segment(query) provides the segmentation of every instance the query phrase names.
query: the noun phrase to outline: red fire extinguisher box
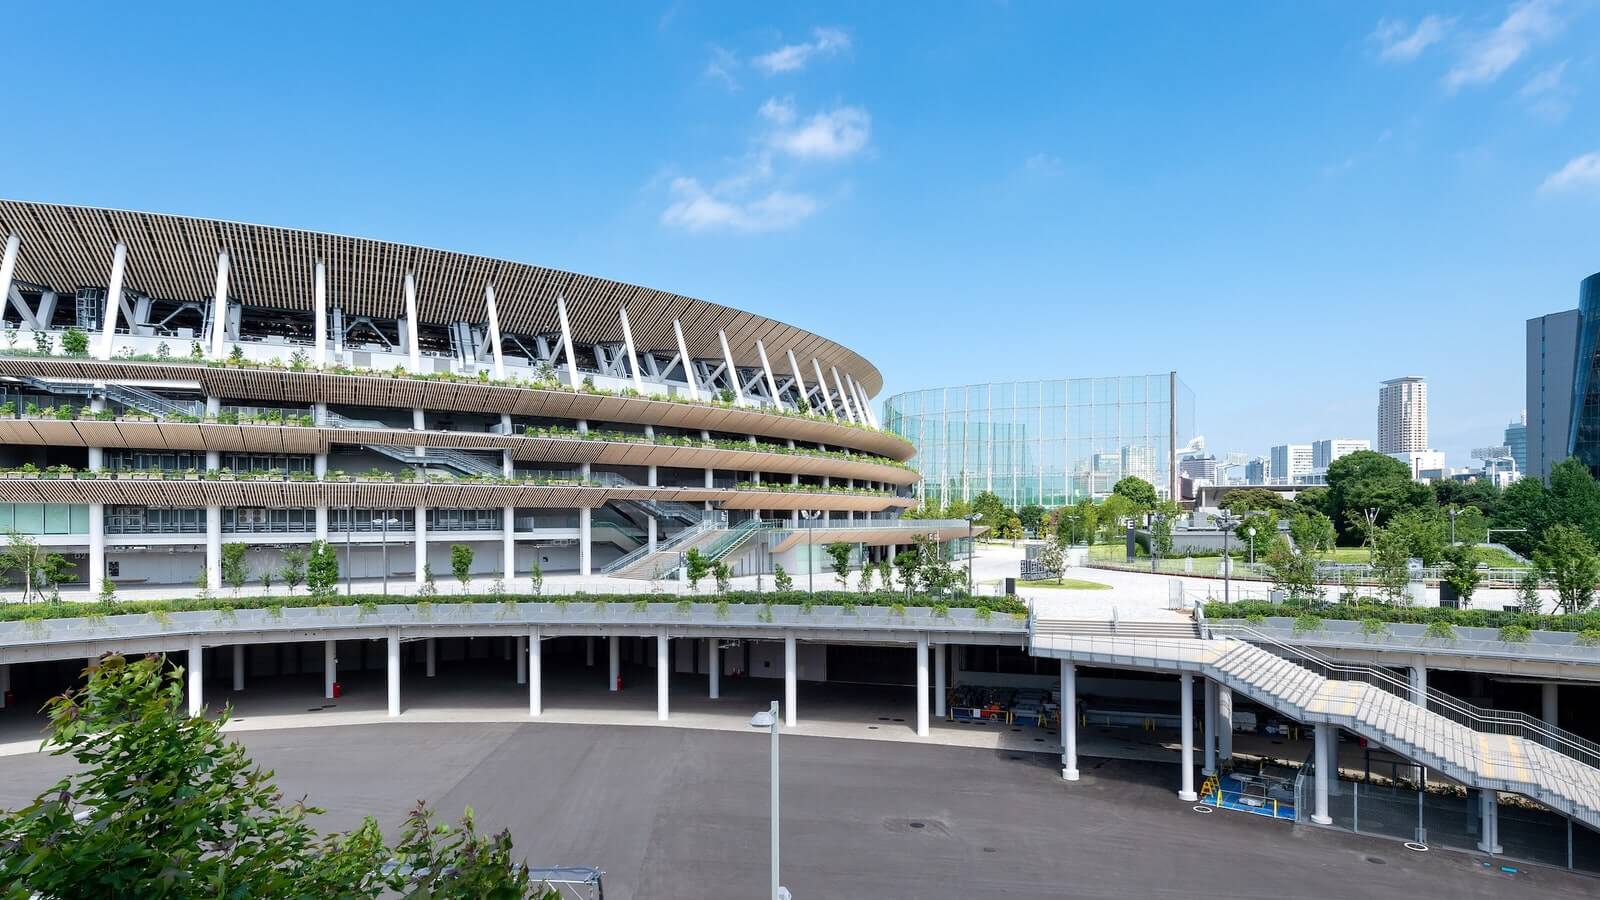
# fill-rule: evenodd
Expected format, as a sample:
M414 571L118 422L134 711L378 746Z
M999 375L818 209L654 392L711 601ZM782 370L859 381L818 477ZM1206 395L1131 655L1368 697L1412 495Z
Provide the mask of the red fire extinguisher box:
M342 683L335 681L332 687L332 694L334 699L338 699L342 697Z

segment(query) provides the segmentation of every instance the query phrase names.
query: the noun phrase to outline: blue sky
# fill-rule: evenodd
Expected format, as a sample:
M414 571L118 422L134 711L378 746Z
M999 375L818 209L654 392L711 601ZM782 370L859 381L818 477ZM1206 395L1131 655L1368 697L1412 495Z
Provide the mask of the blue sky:
M634 281L765 313L823 333L860 351L885 371L888 392L979 381L1178 371L1197 393L1197 424L1214 449L1264 453L1273 442L1374 434L1377 382L1416 373L1431 380L1433 443L1462 465L1470 448L1494 443L1523 406L1523 319L1575 305L1578 280L1600 268L1600 13L1589 0L1451 5L1424 3L1099 4L1027 3L853 4L352 4L26 4L13 7L0 196L221 217L342 232L493 255Z

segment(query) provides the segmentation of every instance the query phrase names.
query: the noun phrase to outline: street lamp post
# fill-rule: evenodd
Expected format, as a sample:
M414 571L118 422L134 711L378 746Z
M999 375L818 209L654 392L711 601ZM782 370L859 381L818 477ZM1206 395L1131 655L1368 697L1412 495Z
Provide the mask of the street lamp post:
M1225 603L1231 603L1231 570L1230 537L1233 529L1242 521L1241 517L1229 512L1224 511L1217 514L1213 517L1213 522L1223 529L1224 544L1222 560L1225 590Z
M790 900L790 892L780 884L780 809L779 746L780 710L779 701L773 700L768 710L756 713L749 722L752 728L769 730L771 734L770 769L771 801L770 845L770 888L768 896L771 900Z
M1249 555L1248 557L1249 563L1253 568L1254 560L1254 553L1253 548L1254 538L1256 534L1256 530L1254 526L1251 526L1247 531L1249 539Z
M816 561L815 557L814 526L814 520L822 515L823 510L800 510L801 516L806 520L808 535L807 542L808 594L814 594L814 573Z
M973 582L974 536L974 522L983 520L983 513L975 512L966 517L969 526L968 588L968 596L974 596Z

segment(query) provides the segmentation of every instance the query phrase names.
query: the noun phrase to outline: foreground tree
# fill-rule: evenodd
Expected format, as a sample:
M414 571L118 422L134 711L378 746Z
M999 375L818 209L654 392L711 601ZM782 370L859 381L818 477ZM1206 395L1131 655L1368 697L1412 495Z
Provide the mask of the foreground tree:
M86 685L50 701L48 747L77 761L78 771L53 785L26 808L0 814L0 879L9 897L316 897L557 898L552 889L531 886L526 866L512 862L510 835L478 836L469 811L462 829L434 825L422 807L412 814L400 845L391 851L371 817L351 833L322 837L306 821L321 810L299 803L286 804L270 773L251 762L243 747L220 734L229 714L214 718L186 716L180 670L168 669L158 656L132 660L110 654L88 673Z
M1127 498L1138 512L1152 509L1157 503L1157 492L1151 483L1139 477L1130 475L1122 478L1113 486L1113 494Z
M1470 545L1454 545L1446 551L1442 578L1443 582L1450 585L1456 593L1462 608L1468 607L1473 594L1482 580L1484 574L1477 568L1477 560Z
M1534 551L1534 558L1543 577L1551 582L1556 589L1559 611L1568 614L1583 612L1593 603L1596 582L1600 580L1600 558L1593 543L1580 527L1573 525L1554 525L1547 529L1539 548Z
M1282 536L1274 535L1265 555L1264 563L1274 588L1286 592L1292 599L1321 600L1322 590L1317 577L1316 558L1309 552L1296 552Z
M1061 543L1055 541L1051 541L1046 543L1038 558L1039 563L1046 573L1054 578L1057 584L1060 584L1066 566L1064 549Z
M327 598L336 591L339 574L339 564L335 549L326 541L318 540L311 543L308 557L306 579L308 590L313 596Z

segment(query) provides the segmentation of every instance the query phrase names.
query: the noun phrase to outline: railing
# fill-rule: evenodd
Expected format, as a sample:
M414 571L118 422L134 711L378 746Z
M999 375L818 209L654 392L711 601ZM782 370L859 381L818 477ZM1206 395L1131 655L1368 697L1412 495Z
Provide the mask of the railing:
M773 528L772 524L769 520L751 519L741 524L709 545L704 555L712 563L724 558L744 545L757 531Z
M1476 732L1519 737L1544 746L1593 768L1600 768L1600 744L1520 712L1480 708L1431 687L1423 693L1424 702L1417 705ZM1338 662L1289 643L1245 625L1211 625L1211 631L1233 632L1243 636L1234 640L1270 647L1275 654L1333 680L1360 681L1413 702L1417 692L1411 684L1384 669Z
M394 460L414 465L439 465L454 468L464 474L497 477L503 474L502 466L492 464L459 450L428 447L424 448L424 455L418 456L415 452L416 448L382 444L364 445L371 450Z
M173 415L194 417L204 415L204 404L196 400L184 403L171 400L149 391L124 385L112 383L106 385L104 392L107 398L157 416Z
M655 553L674 551L688 542L726 525L726 513L720 513L674 535L665 542L659 540L653 552L647 543L614 560L601 568L601 574L611 574L631 568L635 564Z
M635 504L651 515L661 518L668 518L689 523L693 523L703 519L704 510L691 504L674 501L659 501L647 499L635 499L623 501L616 501ZM604 486L623 487L642 487L635 482L614 472L599 472L590 474L590 480Z

